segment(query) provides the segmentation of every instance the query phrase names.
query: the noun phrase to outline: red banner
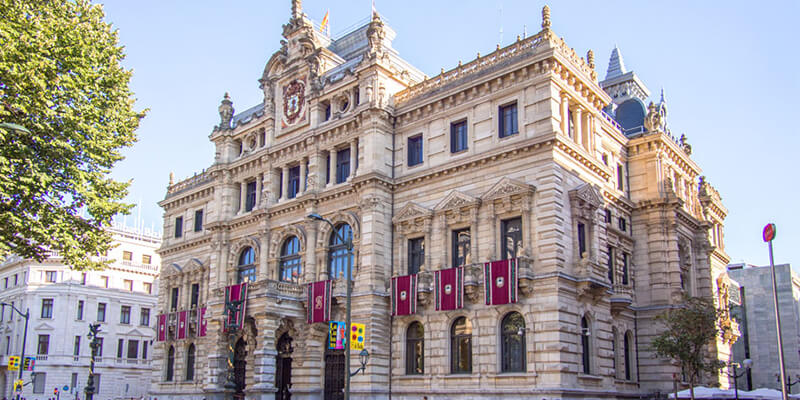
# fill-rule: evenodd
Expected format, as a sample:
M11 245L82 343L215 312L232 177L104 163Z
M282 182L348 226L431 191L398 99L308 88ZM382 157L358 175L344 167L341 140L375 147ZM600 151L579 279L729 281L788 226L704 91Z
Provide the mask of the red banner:
M188 325L187 321L188 317L188 311L178 311L177 334L177 339L179 340L186 339L188 331Z
M167 315L165 314L158 315L157 334L157 341L166 341L167 335Z
M487 305L499 305L512 303L516 303L518 299L518 259L510 259L488 262L484 264L484 277L485 301Z
M226 302L231 302L242 301L240 306L237 312L231 315L226 310L227 322L222 331L227 331L227 326L232 325L236 325L239 329L243 329L244 319L246 307L247 291L247 282L229 286L226 287L225 294Z
M309 283L307 289L307 321L309 324L321 322L326 322L330 320L332 285L332 280L326 280L317 282Z
M198 327L197 331L199 337L205 337L207 333L207 322L205 318L207 308L203 307L198 310Z
M403 276L393 277L391 283L391 307L392 315L410 315L416 313L417 293L417 274Z
M443 270L435 271L435 294L436 310L442 311L459 309L463 308L464 278L464 269L462 266Z

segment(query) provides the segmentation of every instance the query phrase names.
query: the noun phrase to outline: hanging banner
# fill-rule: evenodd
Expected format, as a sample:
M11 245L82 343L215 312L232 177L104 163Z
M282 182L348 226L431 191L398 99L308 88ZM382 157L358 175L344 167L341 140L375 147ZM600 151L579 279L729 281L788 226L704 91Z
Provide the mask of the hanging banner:
M226 309L227 322L223 327L223 331L227 331L227 326L234 325L238 327L238 329L243 329L245 312L246 310L247 288L247 282L242 283L225 287L225 296L226 302L234 302L241 301L241 304L236 313L229 314Z
M435 302L437 311L453 310L463 308L464 276L464 267L456 267L448 269L435 271Z
M162 342L166 341L167 333L167 314L159 314L158 317L158 325L157 340Z
M177 333L177 339L182 340L187 338L188 329L188 325L187 321L188 317L188 311L179 311L178 314L178 319L177 326L178 324Z
M484 264L484 280L485 299L486 305L499 305L512 303L516 303L518 299L518 277L519 273L518 266L518 260L515 258L488 262Z
M321 322L326 322L330 320L330 312L332 288L332 280L326 280L317 282L309 283L307 287L307 321L309 324Z
M206 312L207 308L203 307L198 310L198 326L197 331L199 337L205 337L207 333L207 321L205 317Z
M393 277L391 283L391 316L416 314L417 296L417 274L412 275Z
M351 323L352 327L351 327L349 336L350 342L350 350L363 350L365 342L365 325L358 323Z
M344 322L336 321L330 321L329 338L329 349L335 349L337 350L345 348L346 339L347 337L346 326Z

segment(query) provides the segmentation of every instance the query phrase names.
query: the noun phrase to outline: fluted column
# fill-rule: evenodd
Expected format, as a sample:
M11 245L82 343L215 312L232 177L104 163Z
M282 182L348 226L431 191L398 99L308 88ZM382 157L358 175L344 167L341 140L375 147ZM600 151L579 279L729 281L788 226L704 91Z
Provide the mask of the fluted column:
M573 122L575 127L574 132L575 130L575 135L574 139L576 143L580 144L582 141L583 130L582 127L582 109L578 106L576 106L573 115L574 120Z
M305 266L303 266L302 277L302 282L310 282L315 280L316 272L316 245L317 229L318 221L308 221L306 225L307 237L306 237L304 261L305 261Z
M282 176L281 183L282 187L281 192L281 196L280 201L285 201L288 197L288 170L289 170L288 166L284 165L282 168Z
M587 112L583 114L584 120L582 125L583 127L583 131L581 136L582 140L582 145L585 149L590 150L590 138L592 133L591 130L591 120L592 116L590 112L589 113L587 109Z
M569 127L568 123L569 113L568 105L569 106L567 93L561 93L561 105L560 103L561 109L561 130L564 135L569 136L569 132L568 131Z
M298 191L297 196L298 197L305 193L306 189L306 181L305 176L306 178L307 164L307 158L303 157L300 162L300 174L298 187L299 187Z
M240 188L240 192L239 207L238 214L241 214L245 212L245 208L246 188L246 183L247 182L243 181L239 183Z
M256 178L256 198L254 204L254 208L258 208L261 203L262 195L262 188L263 174L259 174Z
M358 139L354 139L350 144L350 174L349 178L352 178L356 176L357 170L358 143Z
M331 187L335 184L336 176L336 160L337 154L335 148L331 148L329 151L328 164L329 162L328 171L328 175L329 173L327 187Z

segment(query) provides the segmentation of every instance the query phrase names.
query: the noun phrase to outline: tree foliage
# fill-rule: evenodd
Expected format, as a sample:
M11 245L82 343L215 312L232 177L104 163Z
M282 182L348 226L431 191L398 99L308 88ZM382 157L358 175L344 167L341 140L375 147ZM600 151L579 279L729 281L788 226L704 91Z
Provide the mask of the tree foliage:
M120 65L124 53L115 31L105 22L102 8L85 0L0 0L0 122L3 126L0 130L0 257L12 254L42 260L49 251L59 251L67 264L79 269L102 267L102 263L88 257L102 254L111 247L111 236L103 229L115 214L128 212L131 206L121 201L127 194L128 183L115 181L108 176L114 164L122 158L120 150L133 144L136 139L134 132L145 113L135 111L129 84L131 72ZM28 130L8 128L16 123Z
M710 357L707 351L709 347L720 333L717 323L722 313L715 306L712 299L701 297L687 297L679 307L670 309L656 318L667 328L653 340L652 346L657 356L669 358L677 361L686 375L692 389L703 372L715 373L725 364L715 358Z

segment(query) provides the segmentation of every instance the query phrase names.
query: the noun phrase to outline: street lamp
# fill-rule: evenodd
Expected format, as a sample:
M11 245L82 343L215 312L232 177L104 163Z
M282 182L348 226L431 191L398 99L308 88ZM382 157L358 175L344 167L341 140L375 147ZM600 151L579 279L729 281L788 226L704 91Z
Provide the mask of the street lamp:
M351 300L352 268L351 261L353 257L353 253L352 232L350 237L344 238L337 231L334 225L330 220L326 219L317 213L311 213L306 217L312 220L323 221L329 225L339 241L347 245L348 257L346 275L346 305L345 309L346 313L346 318L345 323L349 333L351 325ZM349 400L350 396L350 378L359 372L364 370L369 354L366 350L362 350L361 355L362 367L358 369L355 373L350 373L350 361L351 357L350 350L350 344L348 339L345 348L345 363L347 371L345 375L345 400Z
M239 328L239 322L235 316L241 311L241 307L244 302L244 298L237 300L226 300L225 307L225 326L228 333L228 348L227 371L226 381L223 386L225 389L234 390L238 388L236 381L234 366L235 360L235 345L234 340L236 339Z
M738 392L738 378L744 375L749 370L752 368L753 362L750 358L743 360L741 365L735 362L728 362L728 368L733 368L733 374L726 371L726 375L734 379L735 399L737 400L739 399ZM744 369L741 373L737 373L737 368L744 367Z
M787 393L791 393L791 387L799 383L800 383L800 375L796 375L795 379L796 380L792 381L792 377L787 377L786 381L786 385ZM777 379L777 382L780 383L780 374L775 374Z
M26 309L26 312L24 314L14 306L11 304L3 302L0 302L0 306L4 307L7 306L11 307L12 310L17 313L21 316L25 318L25 324L23 338L22 347L20 355L20 363L23 364L19 367L18 374L18 380L22 380L22 378L24 367L26 341L28 328L29 316L29 309ZM18 392L15 399L20 400L20 393Z
M100 323L96 323L92 324L89 324L89 333L86 335L90 342L91 353L90 362L90 369L87 384L84 390L86 396L86 400L92 400L95 393L96 392L94 376L95 357L100 346L99 341Z
M350 376L354 376L358 374L360 372L365 371L366 365L368 361L369 357L369 353L366 349L362 349L360 353L359 354L361 365L358 369L353 372L350 372Z

